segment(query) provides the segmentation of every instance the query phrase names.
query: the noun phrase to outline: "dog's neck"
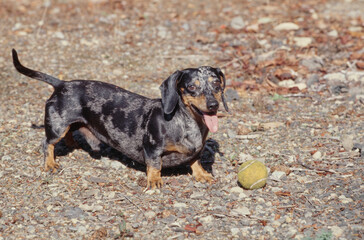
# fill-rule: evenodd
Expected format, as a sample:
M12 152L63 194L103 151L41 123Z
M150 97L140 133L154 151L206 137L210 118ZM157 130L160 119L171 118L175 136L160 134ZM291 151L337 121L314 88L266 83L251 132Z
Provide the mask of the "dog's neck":
M185 105L181 99L179 99L179 101L176 107L176 114L181 114L195 122L199 128L202 136L204 140L206 138L208 133L208 129L203 120L202 116L193 110L192 111L191 107Z

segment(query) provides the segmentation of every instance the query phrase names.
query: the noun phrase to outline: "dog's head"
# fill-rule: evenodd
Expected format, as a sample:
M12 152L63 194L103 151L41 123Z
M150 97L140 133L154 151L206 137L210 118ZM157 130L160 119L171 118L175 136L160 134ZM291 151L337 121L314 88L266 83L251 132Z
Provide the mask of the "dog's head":
M175 72L163 82L160 87L162 98L163 109L165 114L171 114L175 109L179 99L181 99L185 106L189 108L195 115L203 118L206 125L211 132L216 132L218 128L216 112L219 108L219 102L222 102L227 112L228 108L224 98L224 92L226 81L224 75L220 69L207 66L197 68L191 68Z

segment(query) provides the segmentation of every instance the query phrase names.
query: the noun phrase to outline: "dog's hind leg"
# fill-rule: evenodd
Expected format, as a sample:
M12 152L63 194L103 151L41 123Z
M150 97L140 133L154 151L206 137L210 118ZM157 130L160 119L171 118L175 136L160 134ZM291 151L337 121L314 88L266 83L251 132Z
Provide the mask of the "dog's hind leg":
M46 138L43 143L44 159L44 169L46 172L50 170L54 173L56 173L58 168L61 166L57 163L56 164L54 150L56 144L69 132L70 126L67 126L60 134L56 134L59 136L56 136L54 132L52 132L53 134L51 138L48 133ZM49 130L46 129L46 133L48 132L49 134Z

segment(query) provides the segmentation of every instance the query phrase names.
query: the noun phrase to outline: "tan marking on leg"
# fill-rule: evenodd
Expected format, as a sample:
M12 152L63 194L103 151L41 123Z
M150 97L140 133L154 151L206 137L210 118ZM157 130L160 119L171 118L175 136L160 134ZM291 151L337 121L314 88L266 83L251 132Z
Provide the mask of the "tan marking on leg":
M47 148L45 165L44 169L47 173L48 170L52 170L53 173L56 173L58 168L59 168L59 164L55 162L54 151L54 146L53 144L49 144Z
M65 137L68 132L70 128L70 126L68 126L64 132L58 140L51 144L48 144L46 151L45 167L44 168L45 171L52 170L53 173L56 173L58 168L61 166L57 163L56 164L54 153L54 146L64 137Z
M148 165L147 170L147 188L148 188L152 187L150 188L155 189L157 186L158 188L162 187L163 183L161 176L161 170L159 169L153 168L155 167L149 167Z
M204 170L201 165L199 161L197 160L190 165L192 170L192 174L196 181L202 182L203 183L207 181L207 182L212 183L213 181L213 176L209 173Z

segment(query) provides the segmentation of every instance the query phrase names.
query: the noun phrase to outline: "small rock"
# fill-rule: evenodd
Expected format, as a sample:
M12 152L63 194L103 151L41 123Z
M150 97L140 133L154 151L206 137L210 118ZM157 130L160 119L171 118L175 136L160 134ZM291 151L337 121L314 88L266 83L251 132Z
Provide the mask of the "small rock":
M152 189L145 191L145 194L152 195L156 194L160 194L160 190L158 189Z
M113 72L113 74L117 76L121 76L123 73L124 72L119 69L114 69Z
M148 211L144 213L145 217L149 219L151 219L155 217L156 217L157 214L153 211Z
M285 220L286 223L291 223L292 221L292 220L288 215Z
M239 163L243 163L247 161L253 160L255 158L249 154L241 153L239 153Z
M174 203L173 207L174 205L174 208L187 208L187 204L183 203L175 202L177 203Z
M323 76L324 79L328 81L345 81L346 79L345 74L340 72L336 72L338 73L330 73Z
M341 237L343 233L343 229L339 228L341 227L336 226L332 226L331 228L330 226L333 236L335 236L337 238Z
M270 176L269 178L272 180L277 181L281 181L281 180L285 175L286 177L286 173L283 171L274 171Z
M264 24L269 23L275 20L273 19L268 17L264 17L257 20L258 24Z
M207 224L212 222L214 218L212 215L210 215L200 218L199 219L200 222Z
M319 151L317 151L311 156L316 160L317 160L321 159L322 155L323 154Z
M278 85L282 87L290 88L294 86L295 84L296 83L292 80L291 79L287 80L284 80L279 82Z
M110 167L111 167L117 170L120 168L122 168L124 165L120 162L116 160L112 161L111 160Z
M231 228L230 230L232 235L235 236L239 234L240 232L240 228Z
M320 70L323 66L324 64L324 60L323 62L322 58L315 56L317 57L313 57L304 59L303 58L300 62L301 65L305 67L310 71L316 71Z
M346 204L354 201L350 198L345 197L347 196L342 195L338 197L340 198L339 199L342 203Z
M242 188L238 187L234 187L230 189L230 193L244 193L244 190Z
M346 73L347 79L349 81L357 82L361 82L364 83L364 72L362 71L351 71Z
M242 17L238 16L236 17L235 17L231 20L230 25L233 29L238 30L240 30L244 28L246 24L245 23Z
M86 204L82 204L78 207L85 211L92 211L90 212L102 211L103 209L104 208L100 205L91 205L91 206Z
M79 233L81 235L85 235L87 232L87 228L84 226L80 226L78 227L77 228L77 233Z
M157 33L158 37L159 37L163 39L167 37L168 36L168 32L166 27L162 26L158 26L157 28L158 32Z
M72 219L80 218L88 215L80 208L78 207L71 207L66 209L61 214L65 217Z
M271 223L273 227L277 228L282 224L277 220L276 220Z
M204 194L203 192L193 192L190 196L191 199L199 199L203 198Z
M312 43L313 39L310 37L297 37L293 38L293 39L295 43L295 45L299 46L300 47L306 47L310 45Z
M264 228L264 232L265 231L271 234L274 232L274 228L270 226L265 226Z
M245 215L250 215L250 210L246 207L239 207L237 208L232 210L233 213L240 215L247 216Z
M252 24L254 25L250 25L246 27L246 30L252 32L258 32L259 30L259 25L257 24Z
M63 39L65 38L64 34L60 31L58 31L54 33L54 35L56 38Z
M285 31L298 30L299 28L299 26L298 25L291 22L285 22L280 24L275 27L274 26L274 30L279 31Z
M336 38L338 37L338 32L335 30L331 30L333 31L330 31L327 35L331 37Z
M341 140L342 142L342 144L344 148L346 151L350 151L352 150L354 145L353 140L353 136L351 135L344 135Z

